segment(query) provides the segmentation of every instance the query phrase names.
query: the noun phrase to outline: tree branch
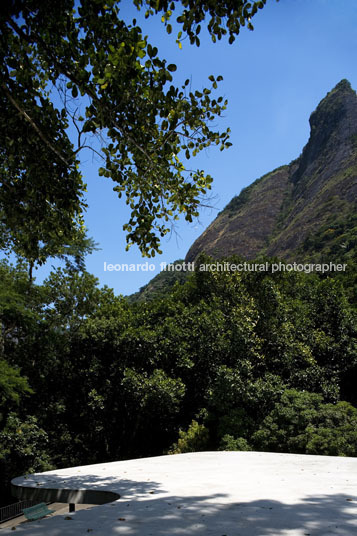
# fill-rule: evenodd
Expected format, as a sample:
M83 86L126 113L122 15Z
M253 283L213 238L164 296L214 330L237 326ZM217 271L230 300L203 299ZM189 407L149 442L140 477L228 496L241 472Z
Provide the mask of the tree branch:
M54 65L56 66L59 72L63 74L73 83L78 87L83 87L82 83L78 80L73 72L72 72L58 60L48 48L45 42L36 34L36 39L46 51ZM129 141L140 152L149 160L151 170L154 166L154 164L149 153L135 141L125 129L119 125L118 125L116 121L112 119L112 125L117 128L121 135ZM12 19L8 19L7 21L14 31L29 44L34 44L34 40L27 36L23 31ZM96 104L102 104L94 88L90 87L89 82L86 86L86 93ZM109 107L109 110L105 105L104 109L108 112L108 116L112 111Z
M31 125L32 127L37 133L42 140L57 156L66 166L66 167L70 167L71 164L63 157L46 137L37 125L33 120L27 113L27 112L23 110L14 98L13 98L4 82L2 81L1 86L10 102L19 112Z

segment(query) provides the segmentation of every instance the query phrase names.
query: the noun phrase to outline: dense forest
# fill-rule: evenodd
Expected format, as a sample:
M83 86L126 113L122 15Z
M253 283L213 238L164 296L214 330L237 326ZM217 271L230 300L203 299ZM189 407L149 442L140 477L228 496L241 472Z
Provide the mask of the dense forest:
M350 456L357 456L357 418L355 382L357 378L357 341L355 267L351 262L348 271L335 277L319 274L291 272L193 272L184 284L178 284L149 301L134 303L105 287L100 289L95 276L69 268L55 270L41 286L31 283L26 265L10 266L4 260L0 267L1 340L0 381L0 425L1 479L4 501L8 496L8 484L12 477L31 471L146 456L201 450L255 450Z

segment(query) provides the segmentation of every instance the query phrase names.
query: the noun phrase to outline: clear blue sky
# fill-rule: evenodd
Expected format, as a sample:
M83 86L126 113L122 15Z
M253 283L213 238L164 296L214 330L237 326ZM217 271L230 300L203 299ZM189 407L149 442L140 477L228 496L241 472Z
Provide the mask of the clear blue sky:
M124 200L119 200L113 190L111 181L97 176L98 162L93 161L90 154L83 154L82 172L88 185L86 222L89 232L102 249L87 258L87 270L99 278L100 284L112 287L117 294L129 294L136 291L158 273L160 261L170 262L184 257L190 246L234 195L263 174L298 157L309 136L309 116L319 102L341 79L347 78L357 90L357 0L291 0L267 0L267 6L254 17L254 32L244 30L234 44L230 46L226 40L213 44L205 31L201 32L201 47L195 48L186 40L181 51L175 42L175 30L169 37L157 16L146 22L128 0L122 0L121 14L127 21L136 18L152 44L159 48L159 56L177 64L176 84L191 76L193 90L209 86L208 78L210 74L224 76L217 93L225 96L229 102L225 117L216 124L221 131L230 125L232 148L222 152L214 148L196 158L196 167L202 168L214 177L213 190L216 208L203 210L198 221L191 224L179 221L175 233L162 243L163 254L148 261L158 267L152 272L104 272L104 262L116 264L146 262L136 247L125 253L125 236L121 227L129 218ZM49 272L48 267L37 272L38 283Z

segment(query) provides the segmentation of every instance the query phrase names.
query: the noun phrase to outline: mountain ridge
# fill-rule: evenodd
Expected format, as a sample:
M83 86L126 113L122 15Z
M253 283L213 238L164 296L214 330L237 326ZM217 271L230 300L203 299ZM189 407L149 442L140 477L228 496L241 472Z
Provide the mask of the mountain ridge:
M310 138L297 159L266 174L242 190L240 194L232 199L224 209L193 244L186 255L185 262L192 262L202 251L215 258L238 255L250 260L262 254L281 258L288 261L295 260L315 260L330 252L325 248L318 252L311 250L311 237L320 235L330 225L341 228L341 218L347 219L357 211L357 95L347 80L342 80L322 100L310 117ZM343 259L355 246L353 240L338 251ZM338 241L332 230L330 234L331 242ZM356 223L352 221L350 226L352 231Z

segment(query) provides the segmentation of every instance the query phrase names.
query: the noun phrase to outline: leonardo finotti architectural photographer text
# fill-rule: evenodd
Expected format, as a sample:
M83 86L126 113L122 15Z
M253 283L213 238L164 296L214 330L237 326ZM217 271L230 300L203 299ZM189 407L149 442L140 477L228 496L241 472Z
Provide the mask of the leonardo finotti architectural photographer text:
M340 264L331 262L318 264L310 263L286 263L282 262L274 263L265 262L261 263L254 263L244 262L236 264L225 261L213 263L201 264L196 266L194 262L171 263L161 262L159 266L161 271L168 271L177 272L186 271L193 272L195 269L199 271L224 272L268 272L272 273L279 272L289 272L293 271L309 273L314 272L324 273L329 272L344 272L347 268L347 264ZM155 264L150 262L131 264L113 264L104 262L104 271L131 272L154 272L157 268Z

